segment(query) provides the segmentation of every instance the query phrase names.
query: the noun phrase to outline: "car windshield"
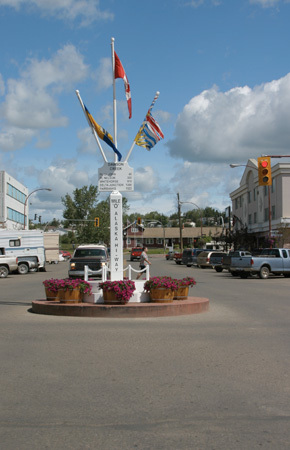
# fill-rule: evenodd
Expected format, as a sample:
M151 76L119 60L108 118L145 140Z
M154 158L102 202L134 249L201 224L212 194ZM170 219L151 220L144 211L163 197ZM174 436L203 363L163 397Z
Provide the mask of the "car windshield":
M105 257L106 255L105 250L101 249L77 249L74 256L77 257L86 257L97 256L101 256Z

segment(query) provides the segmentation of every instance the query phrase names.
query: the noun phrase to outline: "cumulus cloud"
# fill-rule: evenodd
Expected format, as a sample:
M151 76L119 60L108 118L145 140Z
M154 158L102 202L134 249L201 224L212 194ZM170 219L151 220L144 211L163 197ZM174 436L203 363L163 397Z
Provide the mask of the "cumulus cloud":
M143 167L139 167L135 172L135 190L145 193L147 192L151 192L156 188L158 184L158 180L157 177L154 172L153 168L149 166L145 166Z
M194 162L237 162L244 161L249 158L258 156L263 153L278 154L288 149L290 137L290 111L289 107L290 97L290 73L283 78L251 88L246 86L234 88L226 92L221 92L215 87L205 91L190 100L178 117L175 128L175 138L167 143L170 153L174 157Z
M46 1L42 0L0 0L0 6L13 8L17 11L23 9L28 12L32 12L36 11L41 13L45 17L54 17L58 19L72 21L79 20L80 26L85 26L90 24L97 20L112 20L114 16L110 11L101 10L99 0L50 0Z
M83 57L76 49L73 45L67 45L60 49L49 59L44 60L31 59L27 60L23 69L20 69L19 79L9 79L7 82L6 95L3 102L0 107L0 117L2 120L2 126L0 130L0 142L2 150L7 151L14 150L22 147L38 134L38 130L54 127L62 127L67 126L68 122L67 118L61 115L56 98L61 92L72 88L74 84L84 79L88 73L88 66L83 62Z

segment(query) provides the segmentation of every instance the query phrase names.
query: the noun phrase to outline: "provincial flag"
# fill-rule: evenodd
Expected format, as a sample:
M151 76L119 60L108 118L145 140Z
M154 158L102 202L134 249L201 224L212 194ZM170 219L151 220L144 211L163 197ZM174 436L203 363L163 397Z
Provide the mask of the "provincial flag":
M120 60L115 51L114 53L115 65L115 69L114 71L115 75L115 79L120 78L122 78L124 82L125 89L125 93L127 101L129 114L129 120L132 116L132 109L131 94L129 82L124 69Z
M102 127L96 122L84 104L86 114L90 124L91 124L92 129L94 129L99 137L101 139L109 145L118 156L118 161L120 161L122 157L121 153L118 151L114 143L112 136Z
M157 142L164 138L163 132L158 124L151 114L151 111L149 110L144 121L143 122L135 138L136 145L141 146L145 148L149 151L157 144Z

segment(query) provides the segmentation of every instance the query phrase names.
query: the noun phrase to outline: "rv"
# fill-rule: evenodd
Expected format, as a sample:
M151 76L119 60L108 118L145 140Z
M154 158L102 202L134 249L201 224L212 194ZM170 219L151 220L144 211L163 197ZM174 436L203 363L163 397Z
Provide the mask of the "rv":
M44 232L44 243L46 259L46 262L51 264L54 263L58 263L59 261L59 233L57 232Z
M25 274L30 270L34 271L39 270L45 271L45 260L46 262L43 231L37 230L0 230L0 254L4 255L17 257L18 261L18 272L21 274Z

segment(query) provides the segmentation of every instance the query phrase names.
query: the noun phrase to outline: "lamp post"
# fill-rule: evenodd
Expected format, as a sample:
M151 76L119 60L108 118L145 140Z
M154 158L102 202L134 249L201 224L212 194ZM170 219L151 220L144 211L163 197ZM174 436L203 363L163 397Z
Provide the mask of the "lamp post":
M201 237L202 239L203 231L203 222L202 211L200 207L196 204L194 202L188 201L180 201L179 198L179 194L178 196L178 202L179 220L180 218L180 205L188 203L193 205L198 209L200 213L201 225ZM181 250L183 249L182 236L181 224L180 222L180 226L181 242Z
M28 194L25 200L24 207L24 230L26 229L26 210L29 197L34 193L38 191L44 190L48 191L52 191L52 189L50 188L38 188L34 190L29 194ZM29 220L28 220L27 221L27 229L29 229ZM28 218L27 216L27 220Z
M271 199L270 186L268 186L268 211L269 229L269 239L271 239L272 228L271 223ZM258 171L258 168L254 166L247 164L230 164L231 169L232 168L241 167L248 167L257 171ZM280 157L282 156L277 156ZM270 245L271 247L271 244Z

